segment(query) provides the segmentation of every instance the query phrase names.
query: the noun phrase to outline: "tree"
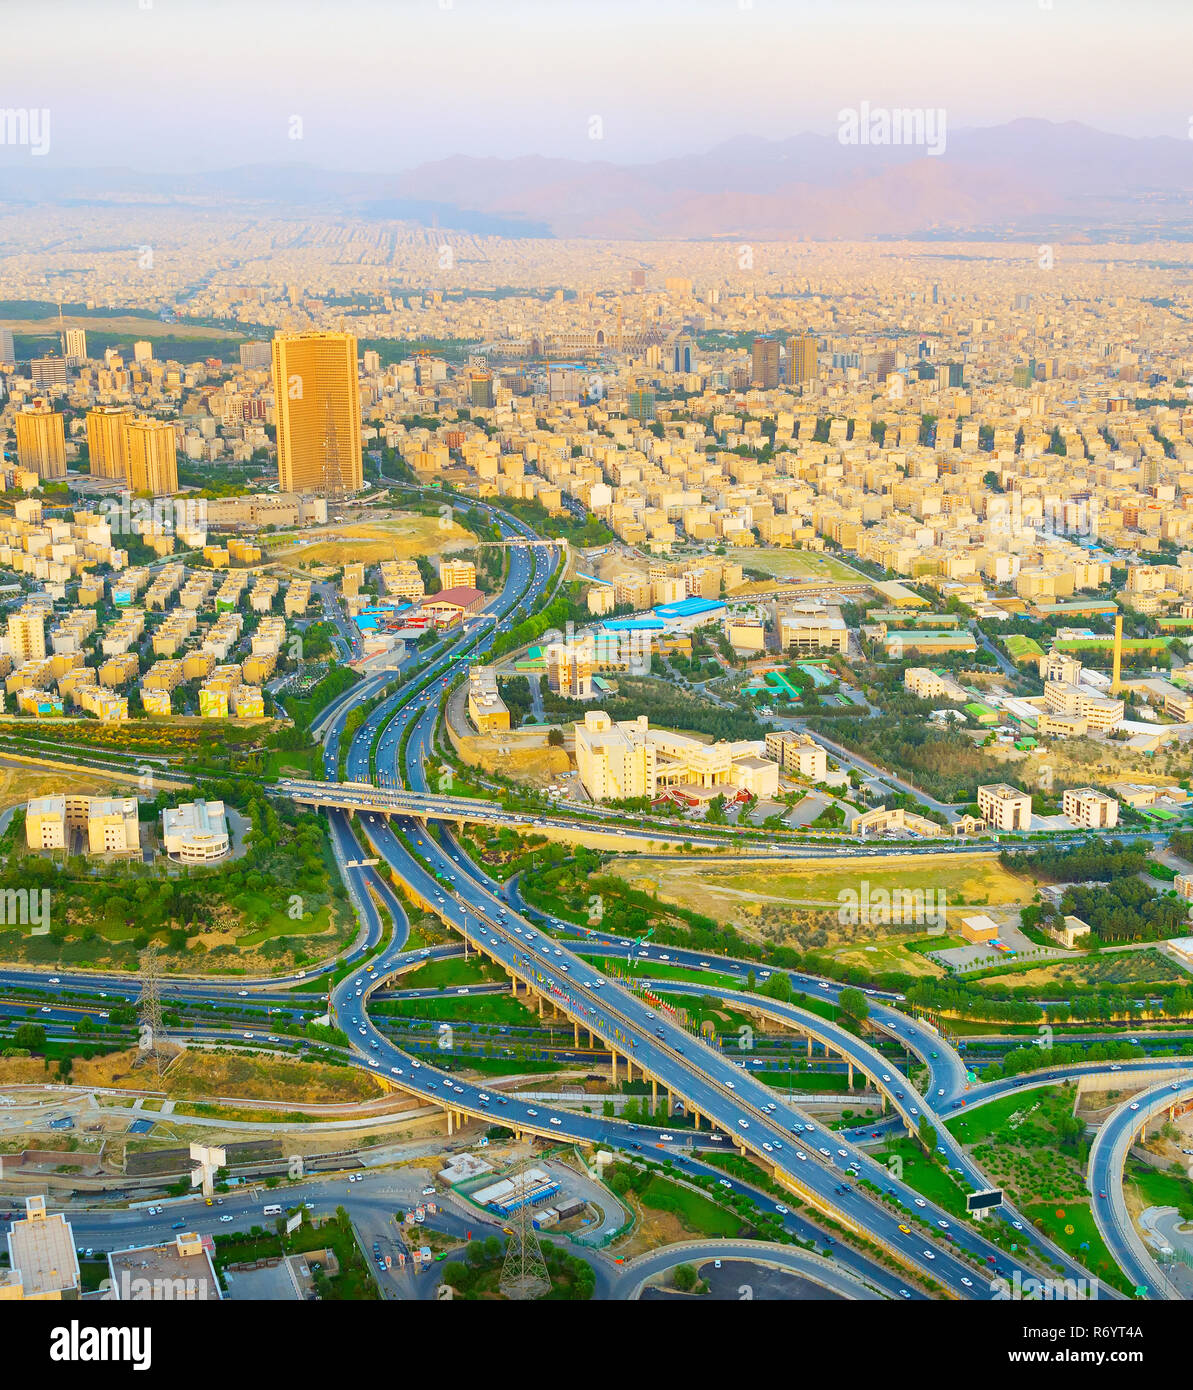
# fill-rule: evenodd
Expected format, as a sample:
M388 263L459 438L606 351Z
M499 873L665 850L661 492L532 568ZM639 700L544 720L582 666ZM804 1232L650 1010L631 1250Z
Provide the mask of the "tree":
M17 1048L33 1052L40 1052L44 1050L46 1043L46 1034L43 1025L26 1023L18 1026L14 1032L13 1043Z
M685 1293L694 1289L698 1281L696 1270L691 1264L682 1264L675 1267L673 1274L673 1281L676 1288Z
M868 1001L860 989L850 987L841 990L838 997L838 1002L843 1012L859 1022L864 1021L868 1016L869 1010Z

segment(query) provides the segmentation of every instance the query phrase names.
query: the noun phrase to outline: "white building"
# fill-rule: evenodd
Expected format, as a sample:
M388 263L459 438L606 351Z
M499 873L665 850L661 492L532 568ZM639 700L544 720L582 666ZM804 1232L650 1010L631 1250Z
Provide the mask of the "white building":
M167 854L183 863L212 863L225 857L231 849L223 801L197 801L163 811L163 838Z

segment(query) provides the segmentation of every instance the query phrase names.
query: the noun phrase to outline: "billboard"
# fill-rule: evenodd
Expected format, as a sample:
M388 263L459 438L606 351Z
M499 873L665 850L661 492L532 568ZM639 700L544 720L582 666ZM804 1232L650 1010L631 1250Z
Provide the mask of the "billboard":
M978 1191L967 1195L967 1210L971 1213L978 1211L982 1211L999 1206L1003 1199L1003 1193L1001 1189L991 1189Z

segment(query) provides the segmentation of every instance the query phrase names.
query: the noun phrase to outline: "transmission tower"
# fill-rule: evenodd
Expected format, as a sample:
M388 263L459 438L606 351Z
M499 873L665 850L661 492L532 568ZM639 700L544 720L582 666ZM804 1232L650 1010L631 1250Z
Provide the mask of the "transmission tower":
M163 1074L176 1052L168 1037L163 1024L160 991L160 964L157 947L151 943L139 955L141 990L138 1001L139 1051L135 1065L153 1064L159 1075Z
M551 1290L551 1281L534 1228L530 1203L524 1200L509 1218L510 1235L507 1242L503 1267L499 1282L500 1291L510 1300L527 1301L540 1297ZM508 1178L523 1195L528 1185L527 1173L531 1165L530 1161L523 1161L508 1174Z

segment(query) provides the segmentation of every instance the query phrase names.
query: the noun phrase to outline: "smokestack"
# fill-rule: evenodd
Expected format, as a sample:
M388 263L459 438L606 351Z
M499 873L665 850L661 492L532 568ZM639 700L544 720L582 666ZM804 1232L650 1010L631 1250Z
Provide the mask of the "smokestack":
M1118 695L1121 682L1122 639L1123 621L1122 614L1117 614L1115 622L1112 677L1110 694L1113 698Z

